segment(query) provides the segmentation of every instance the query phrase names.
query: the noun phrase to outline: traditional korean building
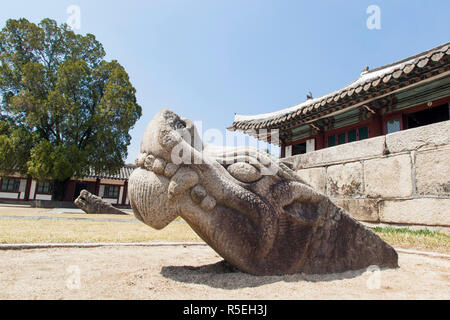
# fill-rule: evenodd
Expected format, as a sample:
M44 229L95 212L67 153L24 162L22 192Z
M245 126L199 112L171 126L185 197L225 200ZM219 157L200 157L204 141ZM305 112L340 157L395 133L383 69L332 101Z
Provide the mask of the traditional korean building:
M85 189L92 193L101 197L106 201L117 206L129 206L128 191L128 179L135 167L134 165L126 165L119 170L119 172L113 174L109 173L98 173L91 170L88 175L81 179L71 179L68 184L66 189L64 202L73 202L78 196L81 190ZM29 177L26 177L16 174L0 178L0 200L7 201L52 201L53 185L52 181L36 181Z
M450 84L450 43L446 43L430 50L384 66L373 69L365 68L354 82L338 90L317 98L308 95L306 101L288 108L270 113L251 115L236 115L230 130L234 131L239 130L264 141L271 142L266 132L272 130L279 130L279 144L281 148L281 157L286 157L388 134L399 131L426 125L442 121L449 120Z

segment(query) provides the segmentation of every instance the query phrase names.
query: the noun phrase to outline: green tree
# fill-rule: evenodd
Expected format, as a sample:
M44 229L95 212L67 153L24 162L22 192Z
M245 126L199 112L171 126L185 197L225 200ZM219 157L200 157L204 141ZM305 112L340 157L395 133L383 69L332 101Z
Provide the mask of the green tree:
M55 181L55 197L61 201L65 185L72 177L82 177L91 168L97 171L115 172L124 164L130 139L129 131L140 117L142 111L136 100L135 91L124 68L115 60L109 62L104 60L105 54L103 47L92 34L80 35L72 32L66 24L58 25L54 20L44 19L37 25L24 19L10 19L0 33L0 171L5 174L13 171L27 174L38 180L51 179Z

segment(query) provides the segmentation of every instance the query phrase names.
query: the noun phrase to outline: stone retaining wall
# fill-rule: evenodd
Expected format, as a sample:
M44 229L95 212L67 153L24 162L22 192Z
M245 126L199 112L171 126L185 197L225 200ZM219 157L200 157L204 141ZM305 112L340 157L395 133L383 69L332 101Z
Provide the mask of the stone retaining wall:
M320 150L287 158L284 160L291 163L296 171L311 185L332 198L334 202L344 208L358 220L375 223L405 224L450 227L450 120L430 125Z

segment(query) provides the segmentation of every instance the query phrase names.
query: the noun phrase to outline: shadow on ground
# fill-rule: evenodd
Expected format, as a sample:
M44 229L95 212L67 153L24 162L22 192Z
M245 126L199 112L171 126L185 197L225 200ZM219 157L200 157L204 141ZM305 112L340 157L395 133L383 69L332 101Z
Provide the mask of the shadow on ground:
M218 261L220 262L196 267L190 266L163 266L160 273L165 277L179 282L201 284L216 288L220 288L230 290L242 288L246 288L257 287L277 282L297 282L301 281L316 282L326 282L354 278L364 274L367 270L365 269L353 271L347 271L343 273L335 274L316 275L300 274L273 276L256 276L244 273L240 271L225 261Z

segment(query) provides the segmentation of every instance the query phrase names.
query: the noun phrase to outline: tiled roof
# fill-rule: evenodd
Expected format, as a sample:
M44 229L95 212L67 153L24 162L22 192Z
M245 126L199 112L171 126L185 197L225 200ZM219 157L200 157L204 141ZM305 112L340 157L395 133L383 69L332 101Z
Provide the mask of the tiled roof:
M100 172L96 172L92 169L89 170L89 174L84 177L86 178L104 179L119 180L128 180L132 172L136 169L135 165L130 164L123 167L116 173Z
M240 130L264 140L264 138L253 131L261 129L286 129L300 124L314 121L324 116L365 101L385 95L391 92L414 84L443 73L450 71L450 42L422 53L382 67L363 72L359 78L347 86L331 93L314 99L309 99L304 102L288 108L271 113L252 115L236 115L233 124L228 129L233 131Z
M123 167L117 172L116 173L100 172L96 172L91 167L88 174L83 177L86 178L102 179L121 180L128 180L131 174L136 168L137 167L133 164L128 164ZM24 178L28 177L17 172L9 175L7 176L19 176Z

